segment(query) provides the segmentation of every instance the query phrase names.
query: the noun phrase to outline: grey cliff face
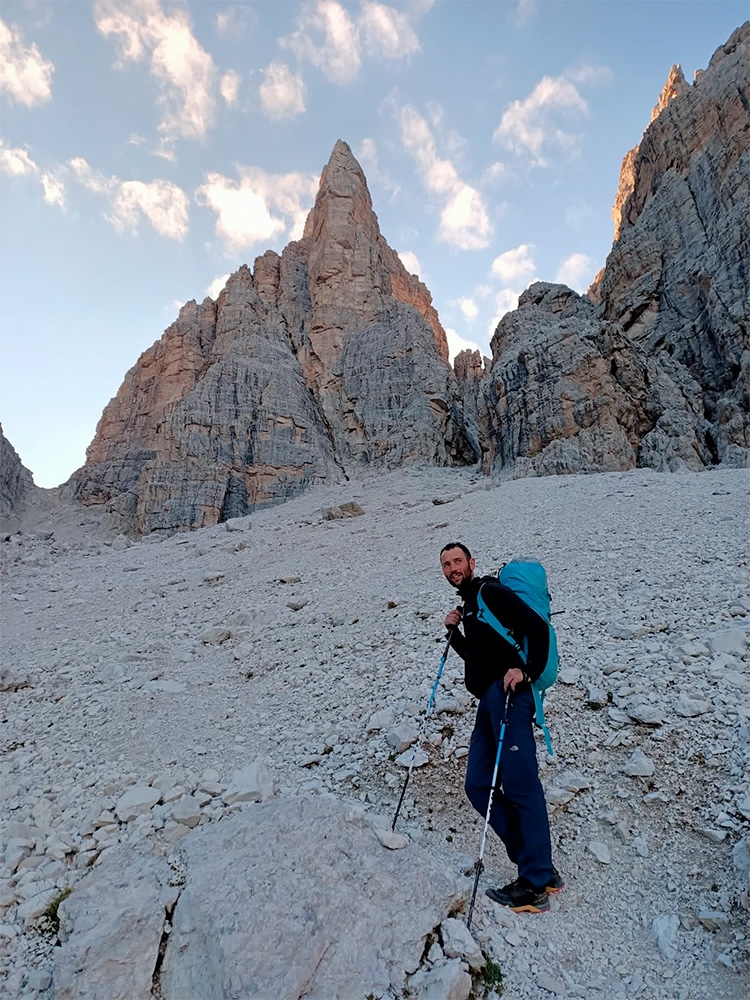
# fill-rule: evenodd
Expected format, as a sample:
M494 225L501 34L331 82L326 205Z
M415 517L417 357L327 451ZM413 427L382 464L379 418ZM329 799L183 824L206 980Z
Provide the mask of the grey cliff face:
M417 461L446 466L473 463L480 455L485 473L512 467L516 476L613 471L641 466L668 471L750 463L750 21L737 30L691 86L674 65L641 141L624 159L613 211L616 241L587 297L558 284L535 283L522 295L517 309L503 317L492 340L492 362L465 351L450 369L446 336L425 285L407 271L381 234L362 170L345 142L335 144L301 240L289 244L280 256L271 250L234 274L216 302L188 303L162 338L139 359L102 415L84 467L73 475L69 489L86 504L103 504L119 518L121 529L136 533L204 526L289 498L312 485L367 466L386 469Z
M20 458L4 434L0 423L0 518L9 523L14 523L23 511L29 496L34 488L32 473L22 465Z
M558 286L534 285L522 296L518 310L502 318L492 341L493 365L483 389L479 418L484 468L489 471L515 462L516 473L587 472L643 466L663 470L698 469L717 463L740 467L750 466L750 276L747 265L750 243L750 26L748 22L719 50L691 87L675 66L640 144L626 157L615 207L616 239L607 262L585 300Z
M102 503L119 518L122 527L137 534L213 524L289 498L313 484L364 464L387 468L418 460L442 465L471 463L478 457L465 432L461 397L447 358L447 344L426 288L409 274L381 236L363 174L347 145L338 141L322 177L320 189L302 240L288 244L281 256L270 251L232 275L217 301L189 302L159 342L144 353L102 415L84 467L72 476L73 491L85 504Z

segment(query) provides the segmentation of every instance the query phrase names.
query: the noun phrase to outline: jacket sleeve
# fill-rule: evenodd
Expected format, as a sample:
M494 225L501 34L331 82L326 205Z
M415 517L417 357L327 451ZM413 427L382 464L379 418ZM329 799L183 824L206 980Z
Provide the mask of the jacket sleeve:
M452 629L452 635L450 631L446 632L446 640L450 634L451 639L450 643L455 652L460 656L462 660L466 660L467 645L467 641L465 637L457 626Z
M498 583L490 582L482 586L482 596L490 610L512 634L518 644L527 648L527 660L524 671L532 681L536 680L545 668L549 652L549 626L546 621L528 606L513 590Z

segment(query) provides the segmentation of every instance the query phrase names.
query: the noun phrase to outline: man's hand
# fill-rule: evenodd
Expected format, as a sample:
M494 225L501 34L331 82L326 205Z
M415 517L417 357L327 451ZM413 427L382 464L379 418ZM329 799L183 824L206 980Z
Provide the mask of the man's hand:
M445 616L445 626L449 628L454 628L460 623L461 615L461 609L454 609Z
M505 673L504 680L504 691L507 691L509 687L514 692L515 692L517 684L522 683L524 679L523 672L517 668L512 668Z

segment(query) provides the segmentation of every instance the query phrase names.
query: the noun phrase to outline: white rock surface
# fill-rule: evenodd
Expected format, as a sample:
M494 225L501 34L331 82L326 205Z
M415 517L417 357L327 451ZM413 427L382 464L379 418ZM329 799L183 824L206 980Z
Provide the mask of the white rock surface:
M255 761L237 770L230 775L227 787L223 794L223 800L228 804L239 802L258 802L263 801L271 797L274 791L274 784L273 777L268 768L261 762Z
M165 861L139 854L130 848L118 847L90 874L60 906L59 913L63 946L54 950L54 1000L76 1000L105 997L109 1000L151 1000L152 979L159 951L165 917L166 888L171 872Z
M655 770L655 766L653 760L649 757L638 747L633 753L630 758L621 768L624 774L631 776L640 776L649 777L653 775Z
M477 972L485 966L485 959L478 944L472 936L464 921L452 917L442 922L440 930L442 938L444 954L449 958L458 958L468 963L470 968Z
M321 796L263 803L225 821L191 833L182 842L187 855L189 876L176 908L162 971L161 988L165 1000L195 1000L224 995L351 997L380 996L390 988L403 989L409 974L418 968L427 936L467 891L468 881L450 875L444 862L413 844L408 851L381 852L369 826L334 798Z
M543 785L561 796L551 814L554 860L568 884L542 920L511 914L482 895L486 885L503 885L517 874L490 832L473 927L483 948L502 966L506 996L550 1000L538 977L542 972L565 982L571 997L652 1000L745 1000L738 988L750 971L744 926L750 906L750 652L742 640L750 621L747 511L750 471L720 469L698 475L614 474L506 481L480 479L475 470L414 469L320 490L253 515L253 531L230 534L220 526L118 551L108 545L101 512L65 508L37 515L55 534L48 540L35 527L0 544L2 657L29 685L4 692L0 769L0 884L7 907L0 917L0 980L10 996L20 994L27 970L51 966L54 947L20 911L40 891L55 893L72 884L75 896L122 841L144 857L180 851L191 838L262 806L223 801L230 775L256 760L272 771L280 802L334 792L391 819L406 772L394 762L384 734L397 720L419 718L427 703L444 642L443 618L456 601L435 566L442 542L461 536L478 556L478 572L490 573L514 551L538 555L548 569L563 660L580 672L576 683L555 685L545 701L556 757L539 752ZM468 745L474 713L459 658L450 652L423 742L431 759L412 773L397 827L412 843L396 853L384 849L370 828L368 851L381 859L410 858L416 848L446 854L457 870L469 870L478 847L482 823L465 801L460 750ZM647 938L652 921L667 910L680 915L678 960L668 966ZM144 785L163 794L163 802L123 824L115 810L124 793ZM314 512L356 497L367 517L324 523ZM186 794L200 803L201 825L192 831L172 818L171 809ZM662 709L661 726L638 723L625 710L637 697ZM638 747L654 766L653 774L628 776L621 771ZM684 718L675 710L680 696L712 704L700 715ZM729 914L728 926L710 932L696 917L701 910ZM186 685L179 695L142 687L165 677ZM606 843L613 859L606 868L587 850L590 840ZM203 644L200 636L218 626L232 633L219 644ZM607 636L610 622L632 625L630 639ZM14 838L25 843L9 867L4 851ZM439 513L439 531L432 496L458 496ZM715 636L738 631L726 650L714 645ZM284 604L303 595L310 603L295 613ZM593 690L607 703L599 711L586 703ZM617 575L601 577L602 559L617 565ZM589 783L572 792L568 771ZM383 726L367 731L378 712Z
M118 800L114 811L121 822L127 823L149 812L153 806L159 802L161 798L160 790L141 785L137 785L127 790Z

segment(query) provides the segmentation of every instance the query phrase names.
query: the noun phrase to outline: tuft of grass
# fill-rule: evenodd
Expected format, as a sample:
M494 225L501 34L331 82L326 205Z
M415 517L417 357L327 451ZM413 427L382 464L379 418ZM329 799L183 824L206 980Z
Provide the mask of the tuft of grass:
M61 904L72 892L72 887L66 887L57 894L50 902L42 914L42 918L46 919L50 931L56 935L59 931L60 924L58 911Z
M489 990L494 988L498 992L498 987L502 988L502 971L500 965L492 960L489 956L485 955L486 962L482 974L483 985Z
M595 711L599 711L604 708L604 704L600 702L591 700L584 703L584 707L590 710Z

